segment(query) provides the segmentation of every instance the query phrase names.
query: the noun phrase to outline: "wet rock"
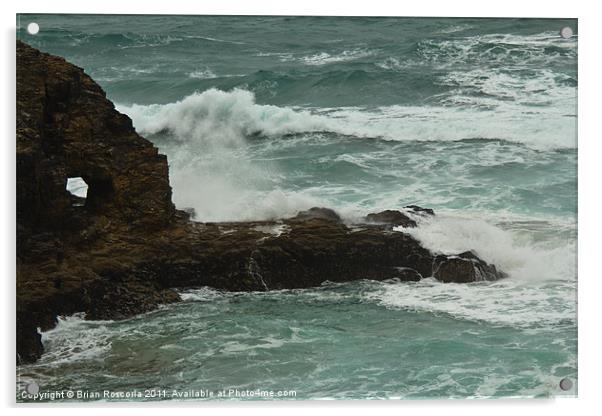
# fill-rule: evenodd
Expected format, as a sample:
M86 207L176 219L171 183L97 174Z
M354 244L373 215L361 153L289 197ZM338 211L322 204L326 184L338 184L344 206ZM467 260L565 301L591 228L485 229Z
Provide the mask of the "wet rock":
M28 317L17 317L17 325L16 340L18 348L17 349L17 364L21 364L33 362L40 358L43 352L43 346L41 340L41 336L34 325Z
M195 208L191 207L186 207L181 210L187 214L188 214L188 218L191 219L195 219L195 218L197 215Z
M381 212L368 214L365 219L367 223L384 224L392 226L412 227L416 227L416 222L404 214L399 211L395 210L386 210Z
M440 255L435 258L433 264L433 276L439 280L445 282L466 283L473 282L497 280L506 276L506 274L497 270L495 266L487 263L479 258L473 251L468 251L455 256L450 256Z
M129 278L121 284L112 284L103 279L98 280L88 288L87 295L88 302L85 308L86 318L94 320L106 320L123 319L134 315L151 311L161 304L167 304L179 301L180 297L174 290L161 288L157 283L131 278Z
M113 103L108 100L103 90L81 69L67 62L62 58L43 53L17 40L17 218L21 223L41 229L60 230L70 226L77 203L66 189L67 178L80 176L89 185L85 206L88 216L92 217L99 213L132 226L161 227L169 223L174 213L168 176L167 159L148 141L136 133L129 118L115 110Z
M336 222L340 222L341 220L340 216L333 210L328 208L320 207L313 207L308 210L299 212L296 216L290 220L297 221L305 221L311 219L319 219Z
M401 281L418 281L422 279L423 277L418 271L412 268L406 267L399 267L395 269L397 269L397 273L396 278L400 280Z

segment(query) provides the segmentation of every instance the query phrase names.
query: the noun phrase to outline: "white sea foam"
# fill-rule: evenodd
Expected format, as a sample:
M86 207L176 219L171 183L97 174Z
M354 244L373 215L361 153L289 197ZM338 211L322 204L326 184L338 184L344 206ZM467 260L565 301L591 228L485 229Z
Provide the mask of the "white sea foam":
M277 57L282 62L298 62L305 65L312 66L320 66L334 63L347 62L371 56L375 53L374 52L366 49L357 48L355 49L345 50L338 52L320 52L308 55L299 56L289 52L261 52L255 55L261 57Z
M484 112L471 114L467 119L476 114L480 129L483 122L481 116L486 115L492 121L484 122L497 130L511 128L507 135L514 137L521 135L519 129L523 129L524 133L520 141L536 147L547 146L565 147L574 145L557 138L561 137L574 139L575 122L567 122L566 117L576 117L576 80L564 73L553 72L550 68L560 62L575 61L577 50L576 39L564 40L557 33L548 32L535 35L494 34L422 41L417 44L416 58L393 56L388 57L374 64L383 69L400 72L419 71L423 65L438 67L444 74L438 77L436 84L453 88L443 94L429 98L440 105L470 111L475 109L496 111L494 115ZM492 131L485 129L483 137L489 138ZM537 123L550 128L537 129ZM554 133L558 127L562 127L558 134ZM531 140L533 133L536 138Z
M45 352L40 361L36 365L44 366L51 362L53 366L83 360L100 359L111 350L110 331L105 326L113 321L86 321L83 314L77 314L67 317L58 317L58 322L55 328L42 333L42 341L44 345Z
M412 283L387 284L381 292L368 292L365 296L367 300L374 301L389 308L420 312L440 313L450 315L457 318L525 328L548 328L555 325L568 325L576 319L576 301L576 291L574 282L554 282L546 284L539 282L528 282L511 278L492 283L462 284L444 283L431 278Z
M161 105L118 107L133 118L137 130L144 134L168 132L170 137L181 143L169 153L172 169L170 173L176 205L183 207L190 206L195 207L198 218L207 221L253 219L271 219L294 215L299 209L306 209L316 204L317 200L301 192L282 192L278 186L278 174L269 163L259 165L248 159L248 137L257 134L272 136L327 129L328 117L312 115L309 111L298 111L288 108L256 104L252 93L241 90L225 92L212 89L199 94L194 94L177 103Z
M282 62L286 62L294 60L294 57L292 53L288 52L258 52L260 53L255 54L255 56L262 57L277 57Z
M330 130L338 133L362 137L380 138L395 141L454 141L473 138L492 139L499 139L523 144L536 149L572 148L576 146L576 138L575 134L576 120L573 113L556 108L544 108L532 107L527 110L518 108L514 105L497 105L494 111L485 111L479 108L468 108L461 106L390 106L368 111L358 108L340 108L327 113L330 120L328 124ZM316 113L323 115L323 110Z
M451 25L439 30L438 33L445 34L449 34L458 32L471 29L474 27L472 25L464 24L459 24L457 25Z
M482 66L492 63L523 63L527 62L541 64L551 63L565 55L573 59L576 57L577 49L576 37L569 40L562 39L556 32L546 32L534 35L492 34L462 37L453 39L435 40L426 40L418 43L417 54L420 60L425 60L445 68L458 64L477 63ZM550 51L550 47L558 48L556 54Z
M420 226L413 228L401 228L397 229L415 236L425 247L435 252L453 254L472 249L482 258L509 274L509 278L494 282L486 282L471 284L446 284L430 278L414 283L384 284L382 292L369 293L366 297L387 307L415 311L447 314L458 318L524 328L548 328L558 325L574 324L576 317L576 245L573 238L554 237L538 241L531 236L525 240L513 229L501 228L476 216L462 217L439 212L435 217L417 217ZM576 225L549 223L547 228L572 227Z
M164 105L148 105L116 106L119 110L129 115L138 131L146 135L168 130L179 140L186 142L229 143L240 144L250 135L276 136L294 133L325 131L367 138L378 138L397 141L451 141L473 138L499 139L520 143L540 149L565 148L575 147L575 135L576 117L567 109L552 107L530 107L528 112L517 109L515 105L499 105L494 113L478 109L444 106L387 106L369 110L356 107L342 107L334 109L299 109L257 104L251 92L238 89L228 92L211 89L200 93L195 93L178 102Z
M253 161L249 151L254 135L279 139L282 135L328 132L361 138L379 138L391 141L452 141L470 138L489 138L517 142L536 149L570 148L575 146L575 117L565 117L557 107L529 107L529 113L518 111L515 105L499 106L494 113L480 109L448 106L388 106L369 110L358 107L306 109L256 104L253 92L237 89L228 92L211 89L200 93L195 93L178 102L167 104L116 106L119 110L132 117L136 130L145 135L163 133L174 143L166 146L171 166L170 177L174 190L174 200L179 207L195 207L199 219L206 221L258 219L270 219L293 215L299 210L318 205L332 205L329 196L333 191L315 193L316 189L283 190L280 186L282 179L277 164L268 160L260 164ZM362 163L357 159L342 155L350 164Z
M494 264L515 279L526 281L543 280L556 280L573 282L576 278L576 245L573 237L565 237L561 233L556 237L550 237L539 243L530 238L521 238L521 234L511 229L504 229L474 215L470 217L438 213L435 217L418 217L419 227L402 230L412 235L432 251L447 254L454 254L473 249L482 259ZM558 226L573 230L576 224L564 224L548 223L548 229L559 231Z
M227 93L216 89L210 89L201 93L195 93L175 103L163 105L146 105L118 106L118 109L132 117L136 129L144 134L151 134L167 130L173 134L175 138L187 142L212 142L219 145L228 144L237 145L244 141L246 136L257 134L272 136L308 131L327 130L327 118L313 115L307 111L296 111L290 108L256 104L254 95L249 91L237 89Z
M345 62L363 58L373 55L371 51L363 49L355 49L353 50L346 50L339 53L331 54L326 52L322 52L315 54L302 57L298 60L307 65L317 66L340 62Z
M529 64L535 68L545 68L547 64L555 63L560 59L575 59L577 55L577 36L570 39L562 39L556 32L545 32L540 34L530 35L500 34L493 34L458 37L450 39L429 39L417 43L416 58L403 58L396 56L391 56L375 64L384 69L402 71L426 65L434 65L440 69L448 69L458 66L474 66L485 67L491 64L508 63L518 64L523 67ZM449 28L452 32L463 30L462 26ZM555 52L550 49L555 47Z
M200 36L191 35L187 36L184 36L184 38L191 39L198 39L207 41L211 42L226 43L232 44L243 45L245 44L245 42L230 40L222 39L206 36Z
M186 290L179 293L182 300L187 301L212 301L222 296L222 292L212 288L208 287L200 287L202 288L192 289Z
M442 97L441 102L452 105L475 106L497 110L523 109L524 113L533 111L533 106L547 106L542 111L541 107L536 113L560 117L575 114L576 88L570 84L571 78L567 75L555 73L547 69L536 70L536 76L523 76L502 70L490 69L474 69L465 71L451 71L437 80L439 84L454 88Z
M254 339L249 344L238 341L233 341L225 342L221 348L221 352L225 354L237 354L241 352L246 352L248 353L258 349L266 349L279 348L283 346L286 341L282 339L277 339L273 337L265 337L258 340Z
M294 216L300 210L322 205L322 201L302 191L284 191L276 185L276 189L269 190L265 188L269 181L269 173L243 160L237 161L233 158L203 164L191 165L189 170L184 167L174 169L171 175L171 180L174 190L174 199L178 207L194 207L197 214L196 218L202 221L272 220Z
M188 74L189 78L202 79L213 79L218 77L211 69L207 68L203 69L201 69L193 71Z

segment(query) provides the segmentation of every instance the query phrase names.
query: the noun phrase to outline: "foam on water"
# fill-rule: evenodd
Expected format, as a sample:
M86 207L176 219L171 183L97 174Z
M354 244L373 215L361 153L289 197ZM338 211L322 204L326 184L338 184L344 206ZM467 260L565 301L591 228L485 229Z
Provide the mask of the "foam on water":
M433 62L442 67L448 67L452 65L467 65L471 64L488 65L502 63L507 66L511 64L536 64L542 68L547 64L556 62L559 57L575 58L577 51L577 37L570 40L563 39L552 31L533 35L499 34L491 34L461 37L451 39L425 40L418 43L416 51L422 62Z
M419 218L419 227L401 229L415 237L426 247L435 252L447 254L454 254L469 250L473 250L486 261L494 264L511 275L516 280L557 280L573 282L576 277L576 243L573 235L559 234L559 224L551 223L547 225L550 236L539 243L532 238L526 239L519 234L508 229L504 229L478 218L455 215L439 214L431 218ZM566 224L567 231L575 230L575 224ZM557 232L555 238L550 235Z
M42 340L45 349L45 353L38 363L33 364L42 366L49 365L56 366L67 363L100 359L111 349L111 343L109 339L112 331L106 327L113 321L86 321L83 314L79 313L74 315L65 317L59 316L56 327L48 331L42 333Z
M86 382L89 373L102 372L94 381L94 387L111 389L142 387L151 383L182 388L199 382L210 388L225 382L232 387L276 386L280 383L296 388L301 398L355 398L360 391L362 397L458 397L537 396L555 394L559 378L566 374L574 376L575 359L571 335L574 324L574 305L567 304L566 299L574 288L567 282L548 282L544 285L512 280L471 284L444 284L431 279L408 283L363 281L343 283L326 283L319 288L250 293L228 293L206 288L187 290L181 294L186 301L140 319L114 323L78 322L79 318L63 318L56 329L43 334L48 351L39 363L21 367L21 383L35 380L49 387L55 385L74 388ZM82 343L78 340L99 337L98 327L104 326L100 341L106 348L100 355L53 361L56 352ZM57 333L71 330L68 337L57 337ZM158 378L153 376L159 367L162 375ZM320 354L305 354L309 349ZM376 336L379 348L373 348ZM539 358L530 360L531 353ZM129 377L119 377L125 371Z
M228 92L211 89L200 93L195 93L178 102L165 105L149 105L117 106L117 109L127 114L133 119L136 129L143 134L150 134L166 131L173 133L174 137L184 142L197 143L203 141L208 144L237 146L248 136L258 134L269 136L275 136L300 132L326 130L327 118L314 116L306 111L295 111L290 108L281 108L276 106L256 104L253 93L238 89Z
M146 105L116 106L132 118L136 129L143 135L160 135L159 145L169 156L175 203L180 207L195 207L199 219L209 221L228 220L271 219L293 215L298 211L317 205L330 205L349 214L357 213L364 208L340 201L332 184L323 184L319 187L292 188L284 183L289 174L278 159L266 159L266 152L293 145L303 146L325 134L338 135L358 140L377 139L403 143L437 142L446 143L474 138L504 140L537 151L575 148L574 136L575 118L565 117L563 105L529 108L528 113L517 110L522 104L506 104L499 100L494 113L469 106L389 106L372 109L360 108L296 108L257 104L253 92L237 89L228 92L212 89L199 93L195 93L178 102L164 105ZM367 174L396 175L396 171L389 168L383 171L377 165L392 156L381 151L382 155L373 152L366 154L339 154L333 162L349 162ZM525 158L538 155L509 148L510 154L500 153L499 149L483 146L478 161L483 166L510 158L523 163ZM442 163L438 154L417 154L418 160L430 157L430 163ZM415 192L424 194L430 184L424 183ZM440 191L435 188L428 196L434 201ZM447 82L458 82L459 75L449 75ZM413 187L405 187L404 194L411 198ZM382 189L379 196L385 202L388 190ZM394 207L396 196L390 206L372 206L385 209ZM257 146L263 146L263 155L257 155ZM361 182L354 185L354 193L361 189ZM339 190L341 195L350 193L348 188ZM462 99L457 96L447 96L445 100ZM410 178L413 172L404 172L405 179ZM510 91L520 91L519 87L511 86ZM328 161L330 156L318 159Z
M268 138L274 142L264 142L264 148L286 146L291 134L309 142L322 133L352 137L358 140L375 139L406 143L417 142L435 142L448 143L469 139L501 140L541 152L576 148L576 79L559 66L576 58L576 38L565 41L550 31L533 35L491 34L421 40L417 42L414 56L391 57L375 62L377 67L390 71L414 71L425 65L438 70L432 82L444 88L444 92L430 97L419 105L400 105L349 107L299 107L258 104L254 92L238 88L225 91L213 88L192 94L174 103L143 105L118 105L119 110L131 116L138 131L145 135L166 136L173 144L163 143L162 148L169 156L175 201L179 207L195 206L201 220L271 219L291 215L312 205L334 204L336 208L353 216L367 204L352 204L337 197L351 191L334 184L290 188L281 178L291 175L276 159L266 159L261 164L249 148L258 139ZM298 61L311 66L323 66L366 58L378 52L362 48L342 48L337 52L302 54L283 51L255 52L256 57L277 57L282 62ZM436 183L432 190L427 182L421 186L407 185L403 193L420 201L427 194L430 201L444 205L453 201L442 195ZM334 162L347 162L370 174L399 175L395 170L385 173L373 163L365 165L365 158L378 156L373 153L367 155L340 154ZM275 97L281 89L279 77L275 73L252 88L258 92L265 90ZM392 208L398 199L383 188L380 203L370 205L375 208ZM516 200L517 188L503 188L495 195L484 194L484 198ZM508 149L526 166L542 156ZM443 27L453 33L471 29L471 25L462 24ZM496 165L507 155L495 148L491 158ZM213 73L198 69L189 76L211 77ZM446 163L443 158L434 155L428 164ZM486 154L480 151L479 160L484 167ZM359 181L353 193L362 187Z
M366 110L359 108L341 108L329 110L315 110L318 115L328 115L330 122L327 130L347 135L365 138L378 138L394 141L456 141L466 139L498 139L522 144L537 149L575 148L576 144L573 135L577 120L565 117L571 113L561 109L546 109L530 108L528 112L518 112L515 105L498 105L495 112L483 111L478 108L458 106L393 106L383 107L373 110ZM458 95L447 100L463 100Z
M219 77L210 69L208 68L204 68L206 69L201 69L190 72L188 75L190 78L203 79L211 79Z
M540 149L571 148L577 146L574 139L575 119L567 118L566 110L561 108L533 108L527 113L517 112L515 106L499 105L493 118L490 112L467 108L438 106L388 106L375 109L353 108L327 108L301 109L256 104L253 92L237 89L228 92L210 89L201 93L195 93L175 103L163 105L118 105L117 109L131 117L137 130L143 134L153 134L167 130L182 142L197 143L203 141L209 144L238 145L251 135L274 137L295 133L325 131L363 138L379 138L396 141L453 141L476 138L505 140L520 143ZM573 89L567 98L575 98ZM472 123L466 124L468 118Z
M486 322L490 324L535 329L542 328L547 330L559 327L570 327L576 323L576 244L573 236L563 237L558 231L565 226L567 230L574 230L575 224L546 223L548 237L539 241L534 238L534 229L524 224L529 230L526 238L507 224L502 228L480 218L439 213L434 217L415 216L420 225L415 228L396 228L416 237L424 246L437 253L453 254L472 249L482 258L509 274L509 278L494 282L485 282L470 284L446 284L430 278L413 283L383 285L383 291L370 293L367 298L381 303L387 307L420 312L442 313L463 319Z
M416 42L416 56L409 57L391 56L382 61L377 62L377 66L390 70L401 70L428 65L434 65L440 69L449 69L455 66L466 67L473 66L494 66L502 64L507 67L517 65L521 68L526 68L530 66L537 68L544 68L550 64L558 64L559 58L566 59L574 59L577 55L577 37L567 40L562 38L552 31L533 35L501 34L490 34L471 36L464 36L442 39L429 39ZM450 32L444 30L440 33L453 33L471 28L464 26L456 26L449 28Z
M180 294L181 299L185 301L212 301L221 296L222 296L222 292L212 288L208 287L202 287L195 289L190 289L185 291L181 291Z
M464 319L496 325L511 326L515 328L535 329L539 328L550 329L559 325L566 326L574 325L575 302L566 302L566 299L576 299L575 281L540 283L526 282L511 278L493 283L457 284L448 284L429 278L415 283L386 284L382 292L369 293L366 297L387 307L419 312L425 312L449 315L459 319Z
M324 65L339 62L353 61L354 60L371 56L374 53L368 50L358 49L352 50L345 50L339 53L332 54L325 52L323 52L300 58L300 61L307 65Z
M491 112L474 108L437 106L431 107L388 106L375 109L353 108L337 108L303 109L256 104L254 94L244 90L222 91L211 89L200 93L196 93L178 102L165 105L148 105L118 106L119 110L131 116L138 131L146 135L166 134L174 143L164 145L172 165L171 177L174 188L174 197L179 207L194 206L202 220L271 219L281 216L294 215L296 211L318 204L332 203L332 199L315 193L310 189L285 189L280 186L281 169L278 164L267 160L262 164L254 163L249 148L255 136L273 139L276 143L288 135L297 134L303 139L308 135L325 132L358 138L377 138L393 141L439 141L443 143L473 138L486 139L500 139L528 146L535 150L549 150L575 147L574 134L576 119L564 116L564 106L534 107L525 113L516 110L516 104L498 104L493 119ZM339 155L360 167L358 156ZM494 159L499 163L500 153L496 152ZM462 99L458 95L445 100Z

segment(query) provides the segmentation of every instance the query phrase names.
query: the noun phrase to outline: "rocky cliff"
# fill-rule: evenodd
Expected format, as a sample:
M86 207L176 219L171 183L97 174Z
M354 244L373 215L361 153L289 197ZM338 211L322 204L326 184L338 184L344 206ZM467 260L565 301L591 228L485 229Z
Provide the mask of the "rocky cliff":
M392 230L394 226L414 227L416 215L435 215L431 210L413 207L368 215L360 224L346 224L332 209L316 208L299 213L296 217L274 221L234 223L204 223L191 221L187 213L175 209L171 199L167 159L148 141L136 133L129 118L117 112L102 90L84 71L61 58L43 53L19 41L17 47L17 350L19 362L32 362L41 356L43 348L37 328L48 329L54 326L58 315L85 312L88 319L119 319L151 310L160 304L178 301L180 296L172 289L180 287L205 286L234 291L259 291L316 286L326 280L335 281L396 278L407 281L432 276L446 282L468 282L497 279L505 275L470 252L449 256L432 253L408 234ZM65 189L69 177L82 177L89 186L86 201L76 199Z

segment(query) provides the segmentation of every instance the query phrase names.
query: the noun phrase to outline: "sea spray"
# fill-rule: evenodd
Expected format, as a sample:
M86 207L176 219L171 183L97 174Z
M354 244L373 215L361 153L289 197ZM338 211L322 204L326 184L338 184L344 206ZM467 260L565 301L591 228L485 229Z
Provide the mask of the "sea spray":
M253 93L238 89L228 92L212 89L199 93L195 93L175 103L163 105L154 105L144 106L135 104L131 106L117 106L117 109L132 117L136 129L143 134L152 134L168 131L179 141L219 146L234 147L241 144L247 137L255 135L270 136L279 136L292 133L325 130L327 119L313 115L306 111L301 111L269 105L257 105Z
M411 234L432 251L447 254L452 254L469 250L473 250L486 261L496 265L516 279L523 280L551 280L574 281L576 266L576 243L559 235L559 229L564 226L568 232L576 226L572 224L538 223L537 227L547 226L547 232L553 236L543 241L536 241L537 232L531 231L527 238L522 238L521 234L512 229L504 229L480 218L441 214L428 218L418 218L419 228L399 228L400 231Z
M567 119L564 115L571 107L533 108L538 103L526 102L525 114L520 114L521 104L508 104L498 100L493 119L491 113L480 109L478 105L466 108L459 106L401 106L397 105L373 108L350 107L328 108L299 108L257 104L253 93L245 90L220 91L214 88L200 93L195 93L178 102L162 105L117 105L117 109L131 117L137 130L142 134L149 135L166 132L174 139L184 143L235 147L254 136L275 138L296 133L328 132L365 139L379 139L395 141L456 141L466 139L492 139L520 143L538 150L572 148L576 146L574 138L575 120ZM568 95L564 94L565 98L573 98L572 89L567 87ZM455 97L466 102L466 97ZM548 97L546 101L556 98Z

